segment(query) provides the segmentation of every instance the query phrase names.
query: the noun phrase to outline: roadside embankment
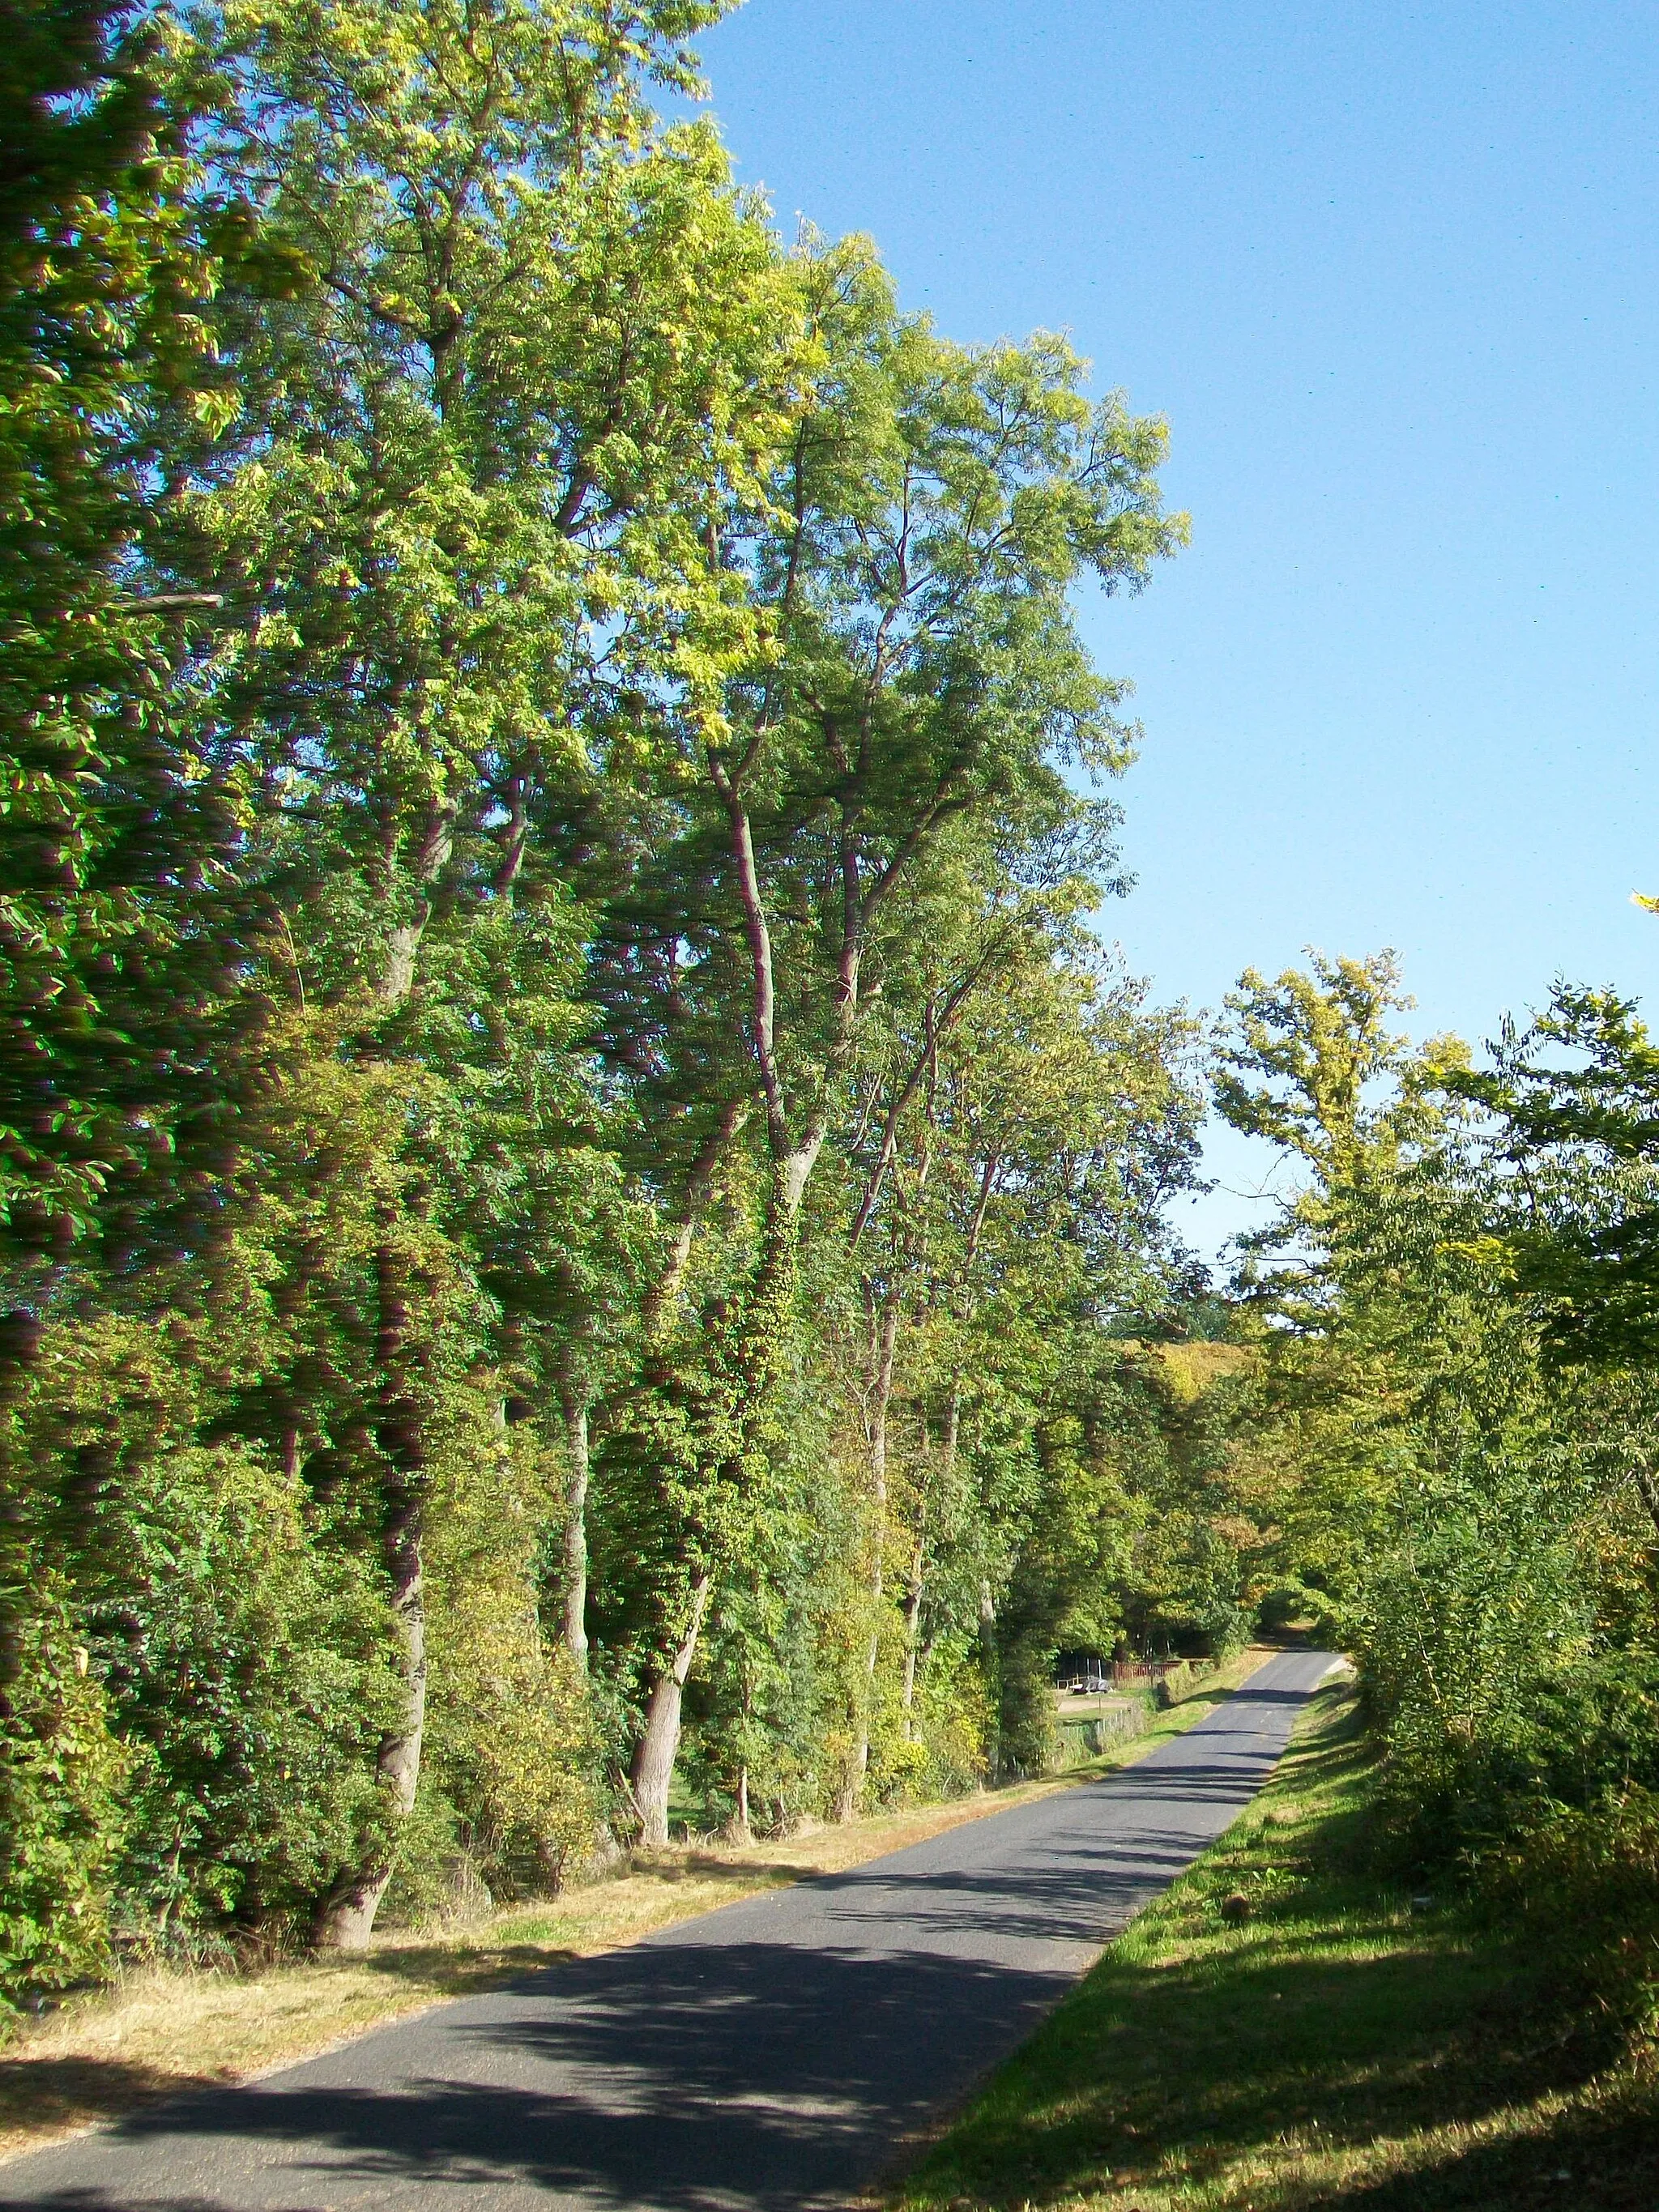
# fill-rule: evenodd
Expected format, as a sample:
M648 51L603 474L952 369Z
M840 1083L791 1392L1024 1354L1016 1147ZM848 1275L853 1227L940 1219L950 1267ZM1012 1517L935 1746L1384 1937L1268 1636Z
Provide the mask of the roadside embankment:
M1546 1976L1517 1947L1471 1922L1451 1903L1389 1887L1368 1850L1370 1758L1357 1723L1352 1685L1339 1680L1320 1692L1272 1784L1223 1838L1131 1928L921 2162L893 2201L893 2212L998 2212L1054 2205L1073 2212L1298 2212L1315 2206L1363 2212L1480 2212L1571 2203L1577 2212L1650 2212L1659 2201L1659 2069L1650 2048L1620 2046L1603 2024L1562 2014Z

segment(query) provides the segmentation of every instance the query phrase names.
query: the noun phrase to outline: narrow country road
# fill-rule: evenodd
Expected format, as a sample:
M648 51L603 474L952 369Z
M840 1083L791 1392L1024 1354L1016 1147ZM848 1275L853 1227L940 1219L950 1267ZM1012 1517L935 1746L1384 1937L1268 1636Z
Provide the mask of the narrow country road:
M386 2207L443 2212L653 2208L653 2212L776 2212L841 2203L900 2158L906 2138L1021 2041L1113 1935L1230 1823L1271 1772L1300 1707L1331 1666L1330 1654L1295 1651L1272 1658L1208 1718L1117 1775L957 1827L885 1859L733 1905L614 1953L548 1969L506 1991L446 2005L245 2088L204 2093L0 2168L0 2206L122 2212L356 2212Z

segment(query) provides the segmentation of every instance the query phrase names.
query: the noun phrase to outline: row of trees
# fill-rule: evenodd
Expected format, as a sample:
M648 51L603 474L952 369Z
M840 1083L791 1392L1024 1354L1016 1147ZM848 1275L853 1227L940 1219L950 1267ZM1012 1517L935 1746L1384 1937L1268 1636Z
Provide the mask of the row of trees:
M1643 2004L1659 1921L1659 1698L1653 1388L1659 1060L1628 1005L1577 991L1486 1056L1396 1036L1400 981L1387 957L1241 982L1210 1071L1219 1112L1291 1155L1301 1179L1222 1300L1170 1243L1165 1201L1194 1180L1204 1039L1122 973L1089 923L1116 879L1109 800L1135 734L1073 627L1078 588L1135 589L1185 534L1159 501L1163 425L1084 397L1084 367L1057 337L963 349L903 313L866 241L777 240L707 125L653 117L696 86L688 45L720 0L239 0L136 11L40 0L5 9L0 276L0 1989L51 1987L138 1951L362 1944L383 1911L430 1911L465 1869L500 1895L550 1886L611 1838L660 1844L673 1817L738 1832L1045 1765L1058 1651L1225 1648L1259 1610L1319 1618L1359 1656L1397 1838L1603 1946L1604 1984Z
M9 10L0 241L0 620L4 621L0 1182L0 1952L13 1990L95 1970L111 1946L365 1942L385 1901L425 1910L465 1855L498 1892L550 1883L610 1830L660 1843L678 1785L698 1818L746 1827L1042 1762L1059 1645L1239 1633L1242 1549L1219 1445L1143 1339L1188 1287L1161 1214L1194 1161L1194 1030L1116 970L1085 919L1113 881L1111 777L1133 736L1073 625L1076 587L1136 588L1185 533L1158 498L1164 426L1083 396L1083 365L1058 337L963 349L902 313L866 242L776 239L704 122L662 125L647 102L696 88L689 40L719 0L240 0L136 11L57 0Z
M1274 1542L1285 1601L1324 1616L1359 1662L1366 1711L1381 1742L1386 1826L1407 1861L1473 1883L1560 1958L1564 1990L1585 1983L1627 2018L1650 2023L1659 1982L1659 1410L1652 1371L1659 1224L1659 1058L1632 1006L1613 994L1558 986L1548 1009L1524 1030L1506 1025L1479 1067L1455 1038L1413 1048L1391 1024L1408 1006L1390 956L1326 961L1271 981L1247 974L1235 999L1216 1100L1229 1121L1281 1146L1300 1169L1296 1188L1246 1256L1243 1309L1257 1316L1260 1356L1231 1419L1231 1451L1275 1501Z

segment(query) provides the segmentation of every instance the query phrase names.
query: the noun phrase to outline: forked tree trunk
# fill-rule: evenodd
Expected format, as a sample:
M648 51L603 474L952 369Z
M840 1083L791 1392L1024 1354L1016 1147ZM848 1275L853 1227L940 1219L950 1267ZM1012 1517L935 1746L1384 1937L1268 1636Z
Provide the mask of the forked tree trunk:
M746 1846L753 1841L750 1808L749 1772L747 1763L740 1763L737 1774L734 1809L723 1832L724 1839L729 1844Z
M690 1626L671 1662L655 1680L647 1701L645 1723L634 1755L630 1779L635 1807L641 1821L641 1843L647 1848L661 1848L666 1845L669 1791L679 1735L684 1689L692 1665L712 1586L712 1574L705 1571L692 1585Z
M379 993L383 1005L391 1009L401 1006L412 993L421 945L430 915L434 887L452 856L456 812L452 802L443 801L430 811L414 857L413 872L417 888L416 903L411 918L392 928L387 939L386 963Z

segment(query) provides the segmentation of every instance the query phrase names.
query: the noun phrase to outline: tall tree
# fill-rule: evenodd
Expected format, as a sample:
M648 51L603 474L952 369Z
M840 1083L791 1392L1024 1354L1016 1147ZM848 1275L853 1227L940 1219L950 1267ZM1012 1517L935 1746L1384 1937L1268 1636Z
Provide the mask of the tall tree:
M771 648L727 684L716 712L665 714L654 787L663 823L623 903L600 983L612 1007L612 1048L679 1097L701 1077L676 1048L684 1037L730 1095L755 1095L766 1164L754 1270L728 1337L735 1398L758 1420L787 1331L801 1201L837 1113L906 888L929 875L947 832L961 823L1039 869L1086 870L1105 823L1066 780L1068 763L1097 775L1125 764L1128 736L1114 710L1122 690L1095 672L1075 633L1069 594L1083 577L1133 588L1183 538L1185 520L1162 513L1154 473L1166 442L1161 422L1131 418L1116 398L1091 407L1079 392L1084 367L1060 339L963 350L896 314L887 283L860 243L826 250L810 241L796 267L821 361L762 505L732 520L718 542L723 572L743 578L764 616ZM664 1664L647 1685L634 1782L647 1835L660 1835L683 1681L720 1559L717 1549L688 1536L682 1596ZM708 1495L743 1492L743 1420L708 1474Z
M58 0L51 5L5 9L0 84L5 152L0 170L0 737L5 777L0 943L0 1249L12 1297L27 1299L90 1224L112 1173L165 1141L193 1070L185 1009L222 971L222 949L191 937L192 914L231 835L167 693L193 595L148 596L131 580L154 518L156 465L167 412L193 407L222 423L227 404L211 387L204 312L219 272L194 210L181 120L162 95L159 32L131 9ZM9 1322L7 1352L18 1351L30 1328L27 1307Z
M227 301L221 337L250 403L234 446L202 453L173 505L175 572L222 597L227 616L197 676L210 756L249 803L246 871L277 910L301 989L357 1007L348 1049L446 1073L442 1024L430 1020L468 930L511 909L526 946L562 872L538 828L580 759L590 722L624 728L632 698L753 646L746 605L706 551L709 521L750 475L789 386L799 318L768 232L732 191L722 153L707 129L655 130L644 92L695 82L684 38L720 11L671 0L635 9L504 0L464 7L387 0L301 9L238 0L192 11L199 69L213 72L218 117L203 147L214 176L313 277L289 302ZM426 1249L438 1212L430 1177L408 1157L388 1161L374 1285L374 1382L358 1426L365 1474L380 1484L382 1555L405 1649L407 1712L380 1747L386 1789L406 1814L418 1780L424 1692L422 1552L442 1349L428 1339ZM388 1861L343 1873L323 1933L342 1945L365 1942L392 1870Z
M1507 1168L1492 1227L1513 1291L1539 1321L1547 1352L1557 1364L1616 1367L1645 1363L1659 1341L1659 1054L1633 1003L1609 991L1557 985L1548 1010L1523 1031L1507 1026L1488 1068L1447 1067L1449 1091L1490 1118L1497 1158ZM1659 1517L1659 1480L1650 1475L1653 1508Z
M29 1370L50 1307L112 1215L112 1189L173 1157L194 1117L216 1116L231 1079L210 1066L221 991L238 945L234 918L205 896L232 842L234 828L182 725L170 687L191 600L148 597L135 579L155 514L158 456L169 410L223 419L206 369L204 313L218 260L194 213L180 119L162 93L161 33L142 11L76 0L20 6L0 7L0 1881L27 1968L48 1986L94 1964L105 1911L89 1872L113 1862L118 1795L128 1763L104 1735L98 1684L67 1692L76 1624L63 1582L35 1553L30 1503L45 1478L26 1433ZM97 1485L88 1477L55 1508L82 1512Z

